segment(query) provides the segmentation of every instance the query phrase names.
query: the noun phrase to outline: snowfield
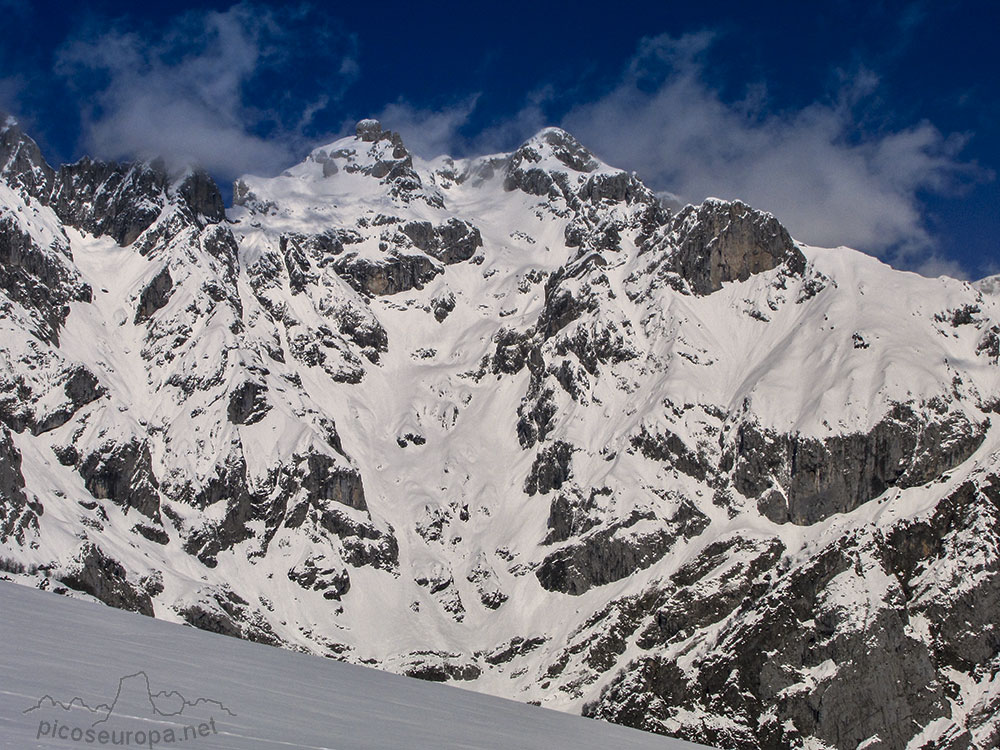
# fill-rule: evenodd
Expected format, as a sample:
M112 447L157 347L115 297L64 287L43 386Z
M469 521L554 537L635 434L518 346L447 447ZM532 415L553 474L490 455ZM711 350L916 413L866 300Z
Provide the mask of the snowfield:
M92 707L113 701L121 678L144 672L153 691L177 691L193 704L199 697L209 700L177 716L143 715L145 687L141 680L128 680L111 718L97 728L145 733L175 731L178 741L154 746L227 750L390 750L559 750L633 750L695 750L701 746L455 688L392 675L385 672L253 644L6 583L0 582L0 633L4 654L0 662L0 748L16 750L102 746L38 735L40 723L90 728L94 717L82 707L69 711L46 707L24 714L46 695L67 704L75 696ZM215 720L207 735L181 742L185 727Z

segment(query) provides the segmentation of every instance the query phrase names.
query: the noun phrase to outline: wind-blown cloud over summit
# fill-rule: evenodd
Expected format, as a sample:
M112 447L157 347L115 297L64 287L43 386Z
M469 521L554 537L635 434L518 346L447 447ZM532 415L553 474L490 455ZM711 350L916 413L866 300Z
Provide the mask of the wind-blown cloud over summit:
M921 193L955 194L990 173L961 158L966 135L945 135L930 122L869 133L858 126L878 96L879 76L864 68L839 75L839 86L827 98L790 111L771 111L765 85L751 85L742 101L730 102L710 83L705 58L715 40L713 33L702 32L674 38L666 35L645 39L618 78L599 96L567 105L551 89L533 94L517 114L470 137L462 133L475 109L475 97L450 108L423 110L401 101L387 106L381 115L390 126L404 131L431 125L432 137L417 136L414 150L430 157L446 151L465 153L508 149L544 125L558 123L610 164L632 170L673 203L697 203L710 196L742 200L777 214L799 240L822 246L850 245L931 274L964 275L960 265L935 255L935 241L925 225Z
M902 129L868 135L856 132L861 110L879 85L876 75L863 69L843 78L842 86L832 99L789 112L769 113L766 108L766 90L753 88L743 101L730 105L707 83L702 56L713 40L704 33L679 38L661 37L645 40L616 85L602 98L571 108L562 123L610 162L636 169L652 184L677 196L681 202L698 201L708 196L738 198L778 214L794 235L807 242L829 246L844 244L882 253L890 250L904 258L928 253L933 243L921 219L920 191L951 192L979 173L979 169L960 160L964 136L945 136L928 121Z
M191 12L176 17L163 32L114 27L78 36L62 46L56 69L83 93L91 93L93 104L83 112L82 148L103 159L165 157L174 167L196 162L224 180L248 171L273 172L293 163L304 146L305 130L313 116L340 95L357 74L352 39L315 20L307 6L275 11L245 1L224 11ZM303 48L295 43L296 34L310 33L310 54L325 48L328 59L314 61L306 68L296 56ZM312 88L310 98L292 97L287 81Z
M875 69L858 64L847 71L830 68L834 83L820 95L803 94L796 104L776 103L765 83L748 75L720 84L713 56L724 38L711 31L645 38L619 71L573 69L569 76L544 67L523 96L499 107L488 85L480 91L452 90L442 81L439 98L388 89L374 98L360 90L365 71L386 65L330 15L307 3L279 9L246 0L223 10L190 11L173 17L163 29L132 20L96 23L62 43L55 68L82 108L78 152L108 159L165 157L174 168L198 162L224 183L243 173L274 174L300 160L313 146L372 113L403 136L410 150L423 156L480 154L512 149L546 124L565 127L609 164L632 170L669 201L697 203L709 196L738 198L777 215L797 239L816 245L849 245L926 273L966 273L954 259L939 256L941 241L929 218L927 197L954 196L992 174L962 155L971 133L947 134L927 119L884 118L883 86ZM23 84L15 77L0 79L0 104L17 101Z

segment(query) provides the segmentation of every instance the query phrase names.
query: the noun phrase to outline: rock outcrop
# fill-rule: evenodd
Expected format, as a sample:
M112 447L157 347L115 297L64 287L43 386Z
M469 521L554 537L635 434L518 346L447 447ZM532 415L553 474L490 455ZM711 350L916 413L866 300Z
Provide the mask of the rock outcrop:
M801 275L805 268L805 259L784 228L773 216L752 209L739 201L731 202L708 200L700 206L687 206L673 218L668 227L646 244L646 251L664 255L657 268L659 274L674 273L681 279L694 294L703 295L717 291L725 282L744 281L753 275L782 266L791 274Z

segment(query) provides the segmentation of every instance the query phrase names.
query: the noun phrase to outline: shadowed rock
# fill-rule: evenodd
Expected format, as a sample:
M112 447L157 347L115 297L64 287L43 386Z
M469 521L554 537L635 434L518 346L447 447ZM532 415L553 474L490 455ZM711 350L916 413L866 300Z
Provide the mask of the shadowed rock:
M723 471L733 468L733 485L745 496L757 499L760 512L776 523L813 524L837 513L849 512L893 487L912 487L931 481L964 461L975 452L985 439L987 423L976 424L959 414L934 417L920 416L906 405L897 405L869 432L830 437L824 440L763 430L753 423L744 423L738 430L735 442L723 458ZM777 486L770 478L777 477Z
M126 509L133 508L148 518L160 523L160 505L157 480L152 471L152 464L148 446L136 438L126 442L111 442L98 446L81 460L77 468L88 491L97 499L108 499Z
M29 502L25 492L25 481L21 470L22 456L14 443L9 430L0 424L0 542L16 541L19 545L25 542L25 532L29 529L37 529L38 522L37 517L41 511L41 506L36 503L34 509Z
M152 617L154 612L149 594L130 583L123 565L103 552L100 548L87 542L68 571L60 575L60 580L71 588L88 593L109 606L140 613Z
M19 189L36 199L45 202L51 191L55 173L45 160L36 142L24 133L15 119L0 111L0 178L15 190Z
M225 208L221 194L214 180L203 169L196 169L184 179L178 189L178 193L194 215L208 223L218 223L225 220Z
M334 266L338 273L358 291L378 296L394 294L414 288L420 289L426 283L443 272L443 268L425 255L414 255L392 254L383 259L375 261L351 255L339 257Z
M62 250L39 247L27 232L23 231L13 215L5 215L0 209L0 288L11 300L20 304L29 314L34 324L32 333L43 341L59 344L59 331L69 313L70 302L89 302L93 299L91 287L83 281L79 274L70 264L68 242Z
M480 231L469 223L454 218L436 227L429 222L411 222L403 226L401 231L410 238L414 245L428 254L446 264L450 264L468 260L483 243Z
M84 231L98 236L109 235L121 246L131 244L156 220L166 202L169 182L165 164L161 161L133 164L97 162L86 157L77 163L60 167L50 202L62 221Z
M792 274L801 274L805 269L805 259L781 224L769 214L754 210L739 201L730 202L708 199L700 207L687 206L673 218L663 243L650 243L652 247L668 254L663 268L678 274L695 294L706 295L718 290L726 282L747 280L751 275L774 269L783 263Z
M167 303L173 288L173 281L168 267L164 266L158 274L149 282L140 295L134 322L138 324L148 319L158 310L163 308Z

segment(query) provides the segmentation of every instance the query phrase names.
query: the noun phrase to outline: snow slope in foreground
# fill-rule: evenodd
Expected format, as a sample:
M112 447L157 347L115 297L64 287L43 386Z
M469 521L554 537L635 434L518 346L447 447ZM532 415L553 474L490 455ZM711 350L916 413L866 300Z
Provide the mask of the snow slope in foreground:
M0 583L0 748L100 747L100 731L130 731L132 745L158 731L161 741L153 747L230 748L419 749L474 748L579 748L694 749L701 746L463 690L233 639L15 585ZM40 725L44 734L58 733L58 727L94 729L95 744L39 735ZM106 706L93 714L78 706L68 711L46 702L45 697L69 704L75 696L91 707ZM184 727L202 727L204 736L182 741ZM163 741L172 728L177 742Z

